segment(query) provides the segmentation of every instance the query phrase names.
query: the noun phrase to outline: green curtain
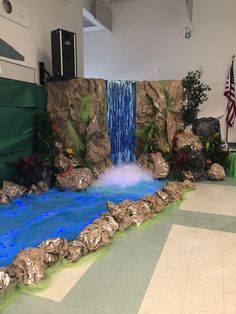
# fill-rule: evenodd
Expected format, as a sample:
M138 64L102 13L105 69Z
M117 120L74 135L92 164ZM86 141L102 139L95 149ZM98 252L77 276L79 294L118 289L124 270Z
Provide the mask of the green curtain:
M231 152L230 155L230 174L229 172L230 177L234 178L235 180L236 178L236 152Z
M8 163L16 161L21 157L31 155L34 137L34 120L36 112L46 110L46 100L47 102L46 92L44 87L35 85L30 83L12 80L0 78L0 185L3 180L12 180L17 181L17 174L15 168L6 164Z

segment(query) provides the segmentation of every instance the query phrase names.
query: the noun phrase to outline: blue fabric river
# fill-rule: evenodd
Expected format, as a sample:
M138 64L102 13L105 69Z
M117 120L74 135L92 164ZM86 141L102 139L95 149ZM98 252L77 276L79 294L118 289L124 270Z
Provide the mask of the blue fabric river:
M51 190L46 194L39 196L32 195L23 197L13 200L11 204L6 206L0 206L0 266L4 266L10 264L16 254L22 249L28 247L37 247L42 241L52 237L63 237L69 240L74 239L80 231L98 217L103 212L107 210L105 204L108 200L117 204L126 199L136 200L147 194L153 193L164 185L165 181L156 180L152 182L143 182L137 185L123 188L118 186L102 187L91 187L85 191L77 192L61 192L55 189Z

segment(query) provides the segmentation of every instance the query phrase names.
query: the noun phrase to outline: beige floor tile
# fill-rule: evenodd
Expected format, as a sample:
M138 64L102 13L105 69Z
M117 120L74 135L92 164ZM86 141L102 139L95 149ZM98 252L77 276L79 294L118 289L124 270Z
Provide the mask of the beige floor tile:
M61 302L73 287L86 272L88 270L92 263L88 264L77 267L70 268L66 268L52 276L52 281L51 281L48 289L42 292L36 293L36 295L56 302Z
M223 291L222 289L207 287L200 285L196 285L189 283L186 288L186 292L184 300L184 306L187 306L195 308L206 309L210 312L216 314L223 314L224 312L224 306Z
M196 190L188 194L185 199L180 206L180 210L195 211L206 213L211 213L223 215L236 216L235 193L235 187L218 185L206 184L198 183L196 186Z
M225 306L232 306L232 307L234 306L235 308L236 304L236 291L230 293L229 292L225 292L224 295L224 300Z
M173 225L160 258L155 269L144 299L148 298L162 304L171 304L182 305L182 314L200 314L204 313L211 314L236 314L235 310L236 304L236 252L234 251L236 234L197 228L193 228ZM191 239L187 246L183 247L181 243L189 235ZM160 314L152 309L148 313ZM173 312L167 308L170 314Z
M193 308L193 307L184 306L181 314L210 314L210 312L206 310L202 309Z
M182 310L180 305L173 304L168 302L161 301L157 301L151 298L148 297L144 299L144 300L139 311L139 314L181 314Z
M197 249L193 249L191 256L191 258L190 262L193 266L193 264L201 266L203 264L211 264L222 268L222 255L214 251L208 250L204 250L200 247Z
M188 266L189 264L184 263L180 260L176 259L171 259L167 258L163 255L158 263L156 268L153 274L153 278L157 280L160 276L161 277L168 279L173 279L176 281L186 283L188 271Z
M192 249L192 248L185 247L180 245L177 243L171 243L170 239L168 243L167 242L162 252L160 259L170 259L177 263L189 264L191 259Z
M224 285L223 284L223 271L222 267L218 267L211 263L207 263L209 264L203 264L199 265L195 264L190 265L190 267L188 275L188 285L195 284L193 285L198 285L207 287L211 287L223 290Z
M183 282L179 282L177 281L159 277L158 279L152 279L150 283L147 291L145 297L149 297L158 300L175 304L182 305L183 300L185 292L185 286L186 286Z

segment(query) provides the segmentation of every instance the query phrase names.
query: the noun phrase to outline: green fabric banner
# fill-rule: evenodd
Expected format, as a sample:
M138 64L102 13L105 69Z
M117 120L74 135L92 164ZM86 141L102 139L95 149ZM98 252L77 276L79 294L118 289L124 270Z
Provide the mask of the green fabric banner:
M42 111L46 110L46 100L47 100L45 88L34 84L24 82L0 78L0 185L3 180L16 180L16 172L14 167L8 166L7 163L16 161L21 157L31 155L34 137L34 123L35 115L38 111Z
M236 178L236 152L231 152L230 155L230 174L229 172L230 177L234 178L235 180Z

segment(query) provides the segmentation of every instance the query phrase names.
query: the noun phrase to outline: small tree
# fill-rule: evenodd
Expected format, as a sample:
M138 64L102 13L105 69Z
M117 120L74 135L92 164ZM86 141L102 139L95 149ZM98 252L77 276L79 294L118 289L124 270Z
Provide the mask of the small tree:
M200 80L202 76L202 72L198 70L196 71L189 71L186 77L182 80L182 84L184 89L184 104L182 114L183 112L183 121L185 128L189 125L191 125L196 121L199 110L200 112L199 106L208 100L207 92L211 90L211 88L207 85L203 84Z

